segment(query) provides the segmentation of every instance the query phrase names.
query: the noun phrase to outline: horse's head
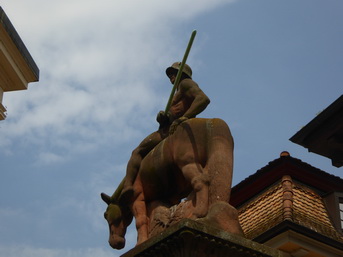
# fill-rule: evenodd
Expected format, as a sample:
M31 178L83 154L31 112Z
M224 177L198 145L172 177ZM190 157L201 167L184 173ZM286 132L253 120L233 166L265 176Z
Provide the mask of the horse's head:
M133 217L131 212L128 207L121 206L117 203L111 200L111 197L103 193L102 192L101 197L108 205L108 206L104 214L104 216L108 223L109 227L109 243L112 248L116 249L120 249L124 248L125 244L125 238L126 230L132 221Z

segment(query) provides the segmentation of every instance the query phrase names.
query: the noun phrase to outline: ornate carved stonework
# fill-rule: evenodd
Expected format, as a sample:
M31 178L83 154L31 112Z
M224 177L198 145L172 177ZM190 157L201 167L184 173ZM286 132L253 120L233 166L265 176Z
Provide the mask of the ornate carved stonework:
M153 237L124 254L122 257L192 257L226 257L230 256L241 257L249 257L253 256L258 257L282 257L281 253L277 250L265 246L244 238L196 221L188 219L185 219L180 222L160 233L160 235Z

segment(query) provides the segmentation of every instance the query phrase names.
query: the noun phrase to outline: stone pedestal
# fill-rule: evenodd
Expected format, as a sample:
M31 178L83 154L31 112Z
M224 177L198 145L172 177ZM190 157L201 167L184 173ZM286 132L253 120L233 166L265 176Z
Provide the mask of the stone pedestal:
M167 229L159 235L156 236L137 246L123 255L122 257L175 257L226 257L230 256L241 257L249 257L253 256L258 257L282 257L281 253L277 250L268 247L239 236L235 235L189 219L185 219Z

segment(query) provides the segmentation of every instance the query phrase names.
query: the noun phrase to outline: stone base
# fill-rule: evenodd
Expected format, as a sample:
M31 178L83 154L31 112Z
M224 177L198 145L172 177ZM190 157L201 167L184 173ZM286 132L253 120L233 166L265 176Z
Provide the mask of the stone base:
M252 256L259 257L265 257L269 256L278 257L282 256L279 251L252 241L240 236L235 235L189 219L185 219L167 229L159 235L153 237L124 254L120 257L137 257L141 256L148 257L216 257L226 257L230 256L241 257L248 257Z

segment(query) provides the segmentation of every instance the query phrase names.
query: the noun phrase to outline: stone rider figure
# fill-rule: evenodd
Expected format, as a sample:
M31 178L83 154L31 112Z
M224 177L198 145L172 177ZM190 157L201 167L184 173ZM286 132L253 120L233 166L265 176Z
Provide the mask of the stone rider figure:
M137 175L142 160L153 148L170 134L173 134L179 124L191 118L194 118L205 109L210 102L210 100L200 88L197 83L192 80L192 69L185 63L179 84L176 87L176 91L171 103L171 106L169 112L160 111L157 116L157 120L160 124L159 129L151 134L142 141L136 149L134 149L127 166L126 175L122 191L119 198L119 201L124 204L128 204L133 196L133 183ZM166 73L172 84L175 82L176 76L181 64L180 62L176 62L166 69Z

